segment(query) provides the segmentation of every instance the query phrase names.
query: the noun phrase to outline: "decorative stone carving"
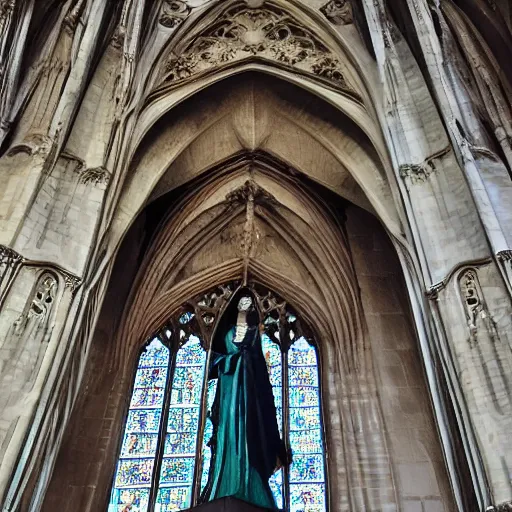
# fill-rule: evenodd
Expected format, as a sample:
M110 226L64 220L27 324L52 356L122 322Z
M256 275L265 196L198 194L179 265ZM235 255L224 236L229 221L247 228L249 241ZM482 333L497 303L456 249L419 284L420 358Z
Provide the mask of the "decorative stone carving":
M0 0L0 21L2 21L11 13L14 8L15 4L15 0Z
M426 295L428 299L433 300L437 300L439 296L439 292L443 289L445 288L446 284L444 281L440 281L442 282L437 283L432 286L426 291Z
M7 153L8 156L13 156L19 153L25 153L32 156L35 155L39 155L43 157L47 156L50 152L54 141L51 137L39 134L34 134L29 136L22 142L11 147Z
M500 504L499 505L491 506L486 509L486 512L512 512L512 501L508 501Z
M159 19L159 23L165 27L169 28L173 28L179 25L187 18L190 13L191 9L184 0L164 0Z
M320 10L329 21L335 25L345 25L353 23L353 16L351 3L347 0L331 0L324 5Z
M269 193L252 180L247 180L244 185L226 195L226 201L230 203L245 203L252 201L259 203L264 203L270 206L278 204L277 203L276 199Z
M512 261L512 250L504 250L498 252L497 255L498 260L505 262L506 261Z
M475 271L469 270L464 273L460 281L460 287L466 311L468 321L468 325L471 331L476 330L476 318L479 312L481 312L483 308L483 304L481 295L479 289L477 277Z
M68 272L64 273L64 279L65 287L70 289L71 293L74 295L81 284L82 283L81 279L74 275Z
M88 184L90 183L95 185L106 184L108 183L110 178L110 174L108 170L102 166L92 168L87 168L80 171L80 182L84 184Z
M182 324L178 327L188 333L193 333L194 327L198 327L202 333L205 340L210 340L213 329L220 314L227 305L236 287L236 283L230 283L225 285L221 285L213 290L199 296L187 302L183 309L181 314L188 313L193 311L195 317L190 321Z
M225 10L217 22L209 26L190 43L182 54L171 59L167 65L168 74L165 79L168 83L176 83L215 68L235 62L253 58L267 59L275 62L279 65L293 67L294 72L303 72L328 81L345 90L354 92L352 88L345 78L341 62L310 30L300 24L284 11L274 6L267 5L260 8L250 8L243 2Z
M114 32L111 41L112 46L117 49L121 49L123 48L126 35L126 27L122 25L118 25L118 26Z
M399 166L399 174L402 179L410 178L412 184L418 183L422 183L426 181L430 175L432 173L436 171L436 166L434 160L442 157L450 151L451 147L449 146L429 157L419 164L403 164Z
M79 0L76 4L70 11L64 19L64 26L68 33L73 36L76 30L80 17L84 4L84 0Z
M466 312L467 322L470 333L470 345L474 346L476 342L479 319L482 321L492 340L497 340L497 332L495 324L486 305L477 275L476 270L472 269L468 269L463 273L459 279L459 285Z
M0 245L0 307L3 302L3 300L9 289L23 260L22 256L15 251L5 246Z
M54 274L45 271L38 278L32 292L22 313L12 325L3 341L0 352L0 388L7 391L0 396L0 414L1 420L0 437L4 438L10 435L14 426L26 405L25 401L31 392L50 339L53 328L52 317L58 287L58 283Z

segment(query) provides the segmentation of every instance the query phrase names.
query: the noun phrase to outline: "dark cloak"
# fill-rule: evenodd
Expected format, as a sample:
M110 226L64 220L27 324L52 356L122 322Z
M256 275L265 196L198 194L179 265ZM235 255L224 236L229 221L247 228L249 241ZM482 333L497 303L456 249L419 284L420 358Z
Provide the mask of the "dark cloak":
M217 390L212 410L212 419L214 431L211 443L213 454L208 483L205 490L204 501L209 501L226 496L233 496L265 508L277 508L267 482L279 463L288 464L288 459L284 443L280 437L273 394L265 359L262 352L258 313L254 308L247 312L248 329L241 343L233 343L236 326L239 298L245 294L237 294L222 317L213 340L213 354L209 378L218 378Z

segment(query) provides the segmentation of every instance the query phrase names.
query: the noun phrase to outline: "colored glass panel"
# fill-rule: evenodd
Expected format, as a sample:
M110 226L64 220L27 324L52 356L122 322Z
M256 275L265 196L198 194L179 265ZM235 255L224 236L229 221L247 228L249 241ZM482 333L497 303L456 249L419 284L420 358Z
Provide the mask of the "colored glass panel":
M140 512L148 510L149 496L149 489L131 488L127 488L125 489L114 489L111 501L111 505L109 505L109 512Z
M289 402L291 407L296 407L319 406L319 395L317 387L296 386L290 388L290 395Z
M139 432L158 433L161 414L159 410L130 410L128 414L126 432Z
M290 484L290 512L325 512L326 508L326 501L325 484Z
M210 446L208 446L213 434L213 424L211 420L212 409L216 391L218 380L216 379L212 379L208 381L207 403L207 407L205 429L203 437L202 450L201 494L203 493L208 481L209 472L211 463L212 453Z
M288 368L290 397L289 402L289 414L290 444L293 454L293 461L289 472L290 490L290 512L324 512L326 508L325 491L324 457L320 413L319 382L316 350L309 344L305 338L301 337L290 348L288 354Z
M136 432L132 433L126 432L122 447L121 454L121 458L147 457L152 457L155 452L158 438L158 434L145 434Z
M190 486L185 487L178 487L160 488L158 495L157 504L155 508L155 512L175 512L187 508L190 501Z
M116 471L108 512L146 512L148 508L149 495L155 460L158 434L161 418L169 361L169 350L161 343L159 339L155 338L146 347L140 357L130 404L130 408L125 427L121 452Z
M155 507L155 511L175 511L190 508L193 491L193 482L200 408L205 370L206 354L197 336L190 335L185 343L179 350L176 356L176 364L172 382L167 430L164 446L163 458L159 478L159 489L157 495Z
M262 344L262 349L266 362L275 402L278 425L281 436L283 435L282 398L282 357L280 347L275 343L264 333L261 340ZM278 508L283 508L283 471L281 470L272 475L269 481L270 487Z

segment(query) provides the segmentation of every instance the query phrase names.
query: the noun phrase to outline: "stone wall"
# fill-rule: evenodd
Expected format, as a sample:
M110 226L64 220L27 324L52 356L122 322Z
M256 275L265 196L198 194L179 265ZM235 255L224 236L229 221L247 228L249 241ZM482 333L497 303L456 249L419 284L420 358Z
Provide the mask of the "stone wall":
M349 208L347 212L347 230L360 290L377 379L377 387L381 405L390 457L393 465L395 486L403 512L450 512L456 509L431 404L429 393L402 272L392 244L376 219L360 209Z

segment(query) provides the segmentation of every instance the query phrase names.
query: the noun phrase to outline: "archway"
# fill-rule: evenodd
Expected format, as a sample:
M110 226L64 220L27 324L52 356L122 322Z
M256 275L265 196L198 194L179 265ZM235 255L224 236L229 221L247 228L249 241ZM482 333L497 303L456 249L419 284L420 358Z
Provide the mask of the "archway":
M84 424L88 424L87 436L101 439L101 462L86 461L75 474L78 494L94 488L89 511L106 507L122 432L133 371L139 349L190 297L233 280L258 284L274 290L293 305L315 332L321 360L330 506L335 511L339 503L348 508L396 506L400 500L431 501L450 507L451 493L446 487L447 479L426 395L408 313L404 287L394 280L398 264L383 229L366 213L309 180L294 168L292 172L268 153L250 152L250 158L229 159L173 192L168 192L152 203L158 214L150 213L151 205L133 225L119 252L101 322L97 329L88 375L96 377L84 385L82 404L76 409L45 504L46 510L70 506L59 490L69 485L69 465L74 466L77 454L72 445ZM388 429L431 446L421 461L403 457L390 439ZM422 488L408 487L406 473L411 470L424 472L428 483ZM389 353L374 368L374 352L379 352L379 337L387 338ZM363 268L374 250L381 253L377 268ZM90 422L87 415L103 407L103 419ZM398 414L412 425L385 424ZM143 235L144 215L153 232ZM133 274L133 286L119 283ZM378 247L363 248L368 238ZM131 253L133 265L126 265L126 256ZM126 299L121 299L120 286L124 286ZM108 310L114 306L117 311L114 319ZM107 299L119 296L117 306ZM397 340L397 332L402 332L403 340ZM408 354L402 361L400 349ZM158 227L150 224L158 218ZM399 372L401 381L393 381ZM388 396L379 396L386 388Z

